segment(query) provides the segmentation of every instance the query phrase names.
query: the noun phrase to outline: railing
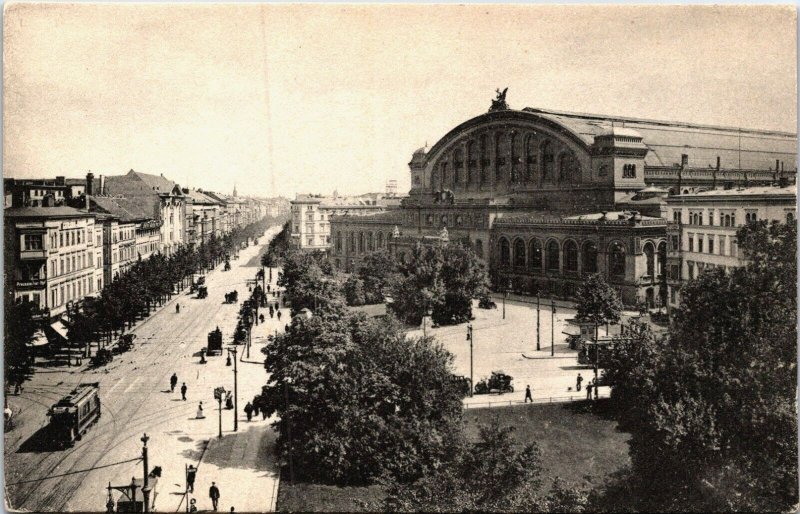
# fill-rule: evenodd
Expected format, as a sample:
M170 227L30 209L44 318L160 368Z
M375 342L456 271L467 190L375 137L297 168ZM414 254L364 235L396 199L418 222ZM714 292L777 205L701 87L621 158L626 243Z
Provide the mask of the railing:
M525 404L524 400L501 400L503 401L473 402L463 402L464 409L487 408L499 408ZM587 401L586 394L581 395L559 396L555 396L539 398L534 398L531 404L566 403L576 401ZM610 392L603 391L598 394L597 398L610 398ZM591 396L594 398L594 391Z

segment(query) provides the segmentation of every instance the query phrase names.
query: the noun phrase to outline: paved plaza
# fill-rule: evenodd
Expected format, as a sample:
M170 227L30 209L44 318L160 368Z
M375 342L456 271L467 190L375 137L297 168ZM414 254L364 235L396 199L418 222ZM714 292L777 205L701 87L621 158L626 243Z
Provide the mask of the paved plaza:
M218 412L212 389L218 386L233 390L233 366L226 366L226 356L209 357L207 364L199 364L199 350L206 345L206 334L219 325L226 345L231 342L240 304L223 304L223 294L238 289L240 302L248 297L247 279L252 279L259 268L246 265L280 228L273 227L258 245L242 250L227 273L220 267L207 274L208 298L200 300L185 292L173 298L166 306L133 329L137 337L134 350L115 357L112 363L94 370L83 367L39 369L20 396L11 396L9 402L16 415L16 427L6 434L5 459L7 497L12 508L30 511L105 511L108 484L125 485L142 476L141 435L148 434L149 468L162 467L154 498L156 511L186 512L184 469L188 463L198 467L194 496L199 511L212 509L207 489L214 480L221 491L219 511L274 511L279 473L272 451L275 435L270 426L272 419L247 421L243 411L244 404L260 391L267 379L261 351L268 334L281 330L289 314L279 323L266 315L266 322L254 327L250 359L243 355L243 347L239 347L238 375L239 419L238 433L233 432L233 410L222 410L223 437L218 439ZM99 381L103 416L74 447L63 450L50 449L42 437L47 408L78 384ZM178 388L170 393L169 380L173 372L179 377ZM205 419L195 419L199 402L203 402ZM181 400L179 389L184 381L188 388L186 401ZM180 313L175 313L175 304L180 303ZM272 289L278 274L273 272Z

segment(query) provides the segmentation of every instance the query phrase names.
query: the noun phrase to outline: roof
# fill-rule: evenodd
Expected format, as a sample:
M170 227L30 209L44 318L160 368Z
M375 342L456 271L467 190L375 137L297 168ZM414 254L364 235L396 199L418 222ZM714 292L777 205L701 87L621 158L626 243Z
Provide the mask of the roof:
M588 145L592 145L595 136L605 134L612 130L629 129L644 137L643 143L650 149L645 158L645 164L652 166L672 166L681 162L681 154L688 154L690 165L695 166L716 165L716 156L721 158L721 169L769 169L775 165L776 159L783 161L787 169L796 169L796 164L797 134L775 131L716 126L605 115L567 112L536 108L524 108L523 112L530 113L556 123L568 129ZM617 129L615 124L622 124L623 128Z
M3 214L7 217L30 218L54 218L77 217L95 217L93 213L65 206L55 206L53 207L14 207L5 209Z
M177 184L161 175L154 175L130 170L127 174L116 176L106 176L104 181L105 183L103 193L112 195L117 194L123 194L127 196L133 195L154 194L172 194L177 186Z
M144 208L141 203L131 199L119 197L99 197L91 196L90 199L98 208L107 213L119 218L124 222L144 220L153 218Z
M390 210L388 211L378 212L360 215L336 215L331 219L334 221L350 221L356 223L386 223L401 224L403 220L403 213L399 210Z
M220 204L221 202L202 191L195 189L188 189L188 192L184 190L184 193L192 202L200 204Z
M86 179L84 178L65 178L65 184L68 186L85 186L86 184Z
M571 220L600 220L605 216L606 221L607 220L628 219L633 213L629 211L611 211L603 213L597 213L585 214L574 216L565 217L564 219ZM654 220L658 218L647 216L641 216L641 220Z
M689 194L677 195L669 198L684 198L707 197L751 196L772 196L793 197L797 197L797 185L793 184L786 187L768 186L761 186L738 189L734 189L712 190Z

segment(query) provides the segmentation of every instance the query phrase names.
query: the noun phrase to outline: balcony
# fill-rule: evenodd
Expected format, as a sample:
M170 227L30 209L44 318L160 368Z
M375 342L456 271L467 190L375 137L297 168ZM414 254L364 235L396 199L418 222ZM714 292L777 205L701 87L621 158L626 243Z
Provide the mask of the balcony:
M24 249L20 250L20 260L46 260L46 250L42 248L40 249L30 249L26 250Z

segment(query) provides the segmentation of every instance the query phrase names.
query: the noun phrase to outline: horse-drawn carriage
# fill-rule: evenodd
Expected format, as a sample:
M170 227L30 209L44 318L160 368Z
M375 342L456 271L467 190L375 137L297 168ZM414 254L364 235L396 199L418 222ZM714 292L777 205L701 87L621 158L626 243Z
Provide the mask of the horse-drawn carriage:
M225 303L237 303L238 301L238 291L235 290L233 291L225 294Z
M133 348L133 342L137 336L134 334L123 334L120 338L115 346L113 347L112 352L117 354L126 352Z
M203 285L197 287L197 298L200 299L207 298L208 294L207 286Z
M92 366L97 367L104 365L113 361L113 356L112 351L106 348L101 348L103 349L98 349L94 356L92 356L90 362Z
M513 377L504 373L501 371L493 371L489 379L483 379L476 384L474 388L476 394L487 394L492 392L496 392L500 394L507 392L513 392L514 390L512 383Z
M218 326L214 331L208 333L206 352L208 356L222 355L222 344L223 344L221 331Z

